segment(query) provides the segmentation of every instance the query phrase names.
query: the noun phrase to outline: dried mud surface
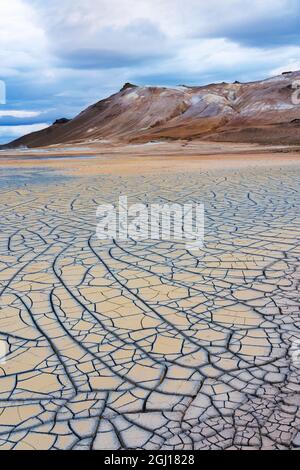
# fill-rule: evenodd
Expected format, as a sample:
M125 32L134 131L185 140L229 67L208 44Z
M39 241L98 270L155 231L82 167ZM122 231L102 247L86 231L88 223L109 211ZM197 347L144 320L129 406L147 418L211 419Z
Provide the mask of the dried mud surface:
M0 178L1 208L0 249L0 343L7 348L7 361L0 360L0 449L249 449L288 449L300 446L300 401L299 364L292 362L290 350L300 338L299 307L300 252L299 179L299 164L259 168L199 169L140 174L96 174L79 171L56 174L48 161L41 177L40 167L4 168L4 177ZM206 210L206 231L205 246L199 254L187 251L184 243L160 241L133 242L101 241L95 237L95 210L100 203L116 203L120 194L128 194L130 202L204 202Z

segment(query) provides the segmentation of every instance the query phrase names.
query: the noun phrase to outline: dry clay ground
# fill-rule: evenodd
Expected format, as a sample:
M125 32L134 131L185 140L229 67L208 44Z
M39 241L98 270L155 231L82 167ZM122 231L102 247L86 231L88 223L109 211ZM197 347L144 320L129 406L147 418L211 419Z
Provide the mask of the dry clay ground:
M101 171L101 157L94 159L89 174L87 159L73 161L71 171L67 162L60 161L55 171L52 161L3 164L0 182L1 201L0 252L0 343L7 348L6 358L0 359L0 449L249 449L288 449L300 446L300 364L291 357L291 351L300 339L299 304L300 254L299 163L282 157L272 166L269 161L237 164L235 160L223 170L218 162L210 169L194 162L189 172L186 163L170 162L169 171L151 172L148 163L137 172ZM186 251L185 243L160 241L133 242L101 241L95 237L95 210L100 203L116 203L120 194L128 194L130 202L204 202L206 210L205 246L200 253Z

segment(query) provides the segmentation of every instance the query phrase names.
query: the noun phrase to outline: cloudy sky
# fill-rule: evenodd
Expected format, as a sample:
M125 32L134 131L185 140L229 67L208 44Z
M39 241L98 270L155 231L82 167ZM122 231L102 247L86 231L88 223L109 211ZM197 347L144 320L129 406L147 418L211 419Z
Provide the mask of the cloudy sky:
M286 70L300 70L300 0L50 0L0 0L0 79L6 83L7 99L6 105L0 103L0 142L8 141L30 131L43 128L59 117L71 117L88 105L120 89L124 82L130 81L140 85L151 85L202 84L218 81L248 81L274 75Z

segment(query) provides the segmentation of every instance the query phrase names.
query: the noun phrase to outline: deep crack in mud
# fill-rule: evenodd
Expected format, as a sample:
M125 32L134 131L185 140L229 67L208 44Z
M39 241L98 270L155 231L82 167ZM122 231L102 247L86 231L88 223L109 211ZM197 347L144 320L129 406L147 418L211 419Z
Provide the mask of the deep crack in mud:
M300 403L299 364L292 361L290 350L300 339L299 305L300 253L299 176L293 168L250 170L183 173L155 176L84 176L47 184L1 188L0 277L1 310L0 317L0 342L7 350L7 360L0 365L0 449L247 449L287 449L300 445ZM184 243L157 241L138 242L100 241L95 235L97 205L105 203L115 203L125 193L132 203L203 202L206 210L205 246L200 254L186 251Z

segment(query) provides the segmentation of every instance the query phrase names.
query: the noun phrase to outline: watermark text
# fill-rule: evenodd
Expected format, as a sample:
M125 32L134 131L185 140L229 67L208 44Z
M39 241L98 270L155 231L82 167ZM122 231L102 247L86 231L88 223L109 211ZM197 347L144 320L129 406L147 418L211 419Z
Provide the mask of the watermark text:
M103 240L113 239L122 241L131 240L137 241L146 240L180 241L185 240L186 244L186 249L195 250L203 247L204 241L204 205L192 203L182 204L138 204L128 205L128 196L120 196L118 207L114 205L100 205L97 210L97 218L99 219L96 232L98 239Z
M0 105L5 105L6 103L6 85L4 81L0 80Z
M295 105L300 105L300 80L295 80L292 85L292 87L294 90L293 94L292 95L292 103Z

